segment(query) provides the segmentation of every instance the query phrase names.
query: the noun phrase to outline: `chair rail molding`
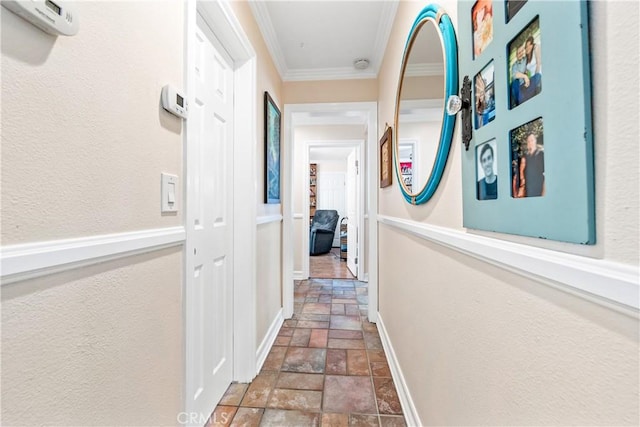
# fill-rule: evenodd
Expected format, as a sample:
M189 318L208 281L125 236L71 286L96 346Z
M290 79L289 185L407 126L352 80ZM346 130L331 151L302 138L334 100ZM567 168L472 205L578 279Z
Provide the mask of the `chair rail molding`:
M184 244L186 236L185 230L183 226L172 227L76 238L13 245L0 248L0 267L3 285L102 262L119 258L126 257Z
M256 224L259 225L267 224L276 222L280 222L283 220L283 216L279 214L275 214L277 215L266 215L258 216L256 220Z
M377 215L379 223L429 241L434 242L494 265L600 304L628 314L630 310L636 315L640 307L640 285L638 268L624 264L599 259L595 259L517 243L503 241L447 228L384 215Z

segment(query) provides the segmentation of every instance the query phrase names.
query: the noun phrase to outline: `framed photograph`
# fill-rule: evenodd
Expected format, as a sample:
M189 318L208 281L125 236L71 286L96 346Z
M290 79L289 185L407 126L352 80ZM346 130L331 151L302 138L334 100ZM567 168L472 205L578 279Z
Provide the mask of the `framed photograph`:
M281 202L280 188L281 178L281 113L269 93L265 91L264 98L264 120L265 154L265 203L270 204L277 204Z
M478 0L472 8L473 41L473 46L474 58L479 56L486 48L493 39L493 9L492 0Z
M393 166L392 143L392 128L388 127L384 133L379 143L380 155L380 188L384 188L390 186L392 183Z
M521 104L538 95L542 90L542 68L541 45L541 35L539 18L537 17L510 42L508 47L509 59L509 90L510 108L514 108Z
M497 155L496 157L497 147L497 143L495 138L476 147L476 194L477 200L493 200L498 198Z
M491 61L488 65L481 70L474 78L475 106L475 112L474 116L475 128L478 129L492 121L495 117L495 107L494 74L494 61Z
M514 198L533 197L541 197L545 195L544 143L543 122L543 118L539 118L516 128L510 131L511 151L511 196Z
M507 0L505 1L506 11L506 22L509 22L515 15L524 5L527 1L528 0Z
M465 228L590 246L596 242L595 180L593 143L588 1L573 1L493 0L493 4L479 0L458 2L458 16L467 17L459 20L459 75L468 77L471 83L471 106L469 114L473 118L463 125L471 129L469 149L461 153L463 224ZM491 41L482 38L478 29L491 22Z

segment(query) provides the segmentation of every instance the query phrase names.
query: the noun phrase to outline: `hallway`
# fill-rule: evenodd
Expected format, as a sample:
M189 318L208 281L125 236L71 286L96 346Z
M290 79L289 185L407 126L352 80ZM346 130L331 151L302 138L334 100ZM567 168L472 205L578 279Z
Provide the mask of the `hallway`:
M318 255L309 257L309 274L310 278L321 279L328 279L332 278L339 279L355 279L353 275L347 267L347 261L340 259L340 248L332 248L330 252L326 254Z
M376 326L366 320L368 298L366 283L350 280L311 279L295 283L295 310L293 318L285 321L259 375L249 384L232 384L211 416L208 426L390 426L406 426L400 404Z

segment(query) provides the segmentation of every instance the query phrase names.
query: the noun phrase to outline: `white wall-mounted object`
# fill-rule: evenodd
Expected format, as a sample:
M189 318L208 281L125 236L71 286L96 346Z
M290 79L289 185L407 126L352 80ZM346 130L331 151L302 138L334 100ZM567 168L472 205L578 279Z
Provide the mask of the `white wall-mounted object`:
M5 0L1 2L4 7L46 32L53 35L73 36L79 31L79 18L72 8L65 3L58 0L25 0L21 1L9 0Z
M167 85L162 88L162 105L164 109L173 114L177 116L182 118L187 119L188 115L188 108L186 96L182 93L181 93L174 87L170 85Z
M161 213L170 212L178 212L178 207L177 194L178 178L177 176L164 173L161 174Z

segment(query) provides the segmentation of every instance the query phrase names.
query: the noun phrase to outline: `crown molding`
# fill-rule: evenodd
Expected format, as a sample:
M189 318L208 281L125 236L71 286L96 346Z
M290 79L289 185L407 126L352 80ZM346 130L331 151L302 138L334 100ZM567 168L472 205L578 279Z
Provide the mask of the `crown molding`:
M334 67L336 68L312 69L290 69L283 77L283 81L303 81L326 80L359 79L373 79L377 78L377 71L370 68L363 70L357 70L352 67Z
M434 76L440 76L444 75L444 64L438 63L422 63L420 64L410 64L406 66L405 72L405 76L411 77Z
M373 54L370 60L370 65L377 75L384 56L392 29L396 14L399 2L400 1L387 1L383 2L383 8L381 12L381 17L376 34L376 38L374 44Z
M275 66L280 76L283 80L288 71L284 55L280 47L265 1L255 0L247 0L260 30L268 50Z

